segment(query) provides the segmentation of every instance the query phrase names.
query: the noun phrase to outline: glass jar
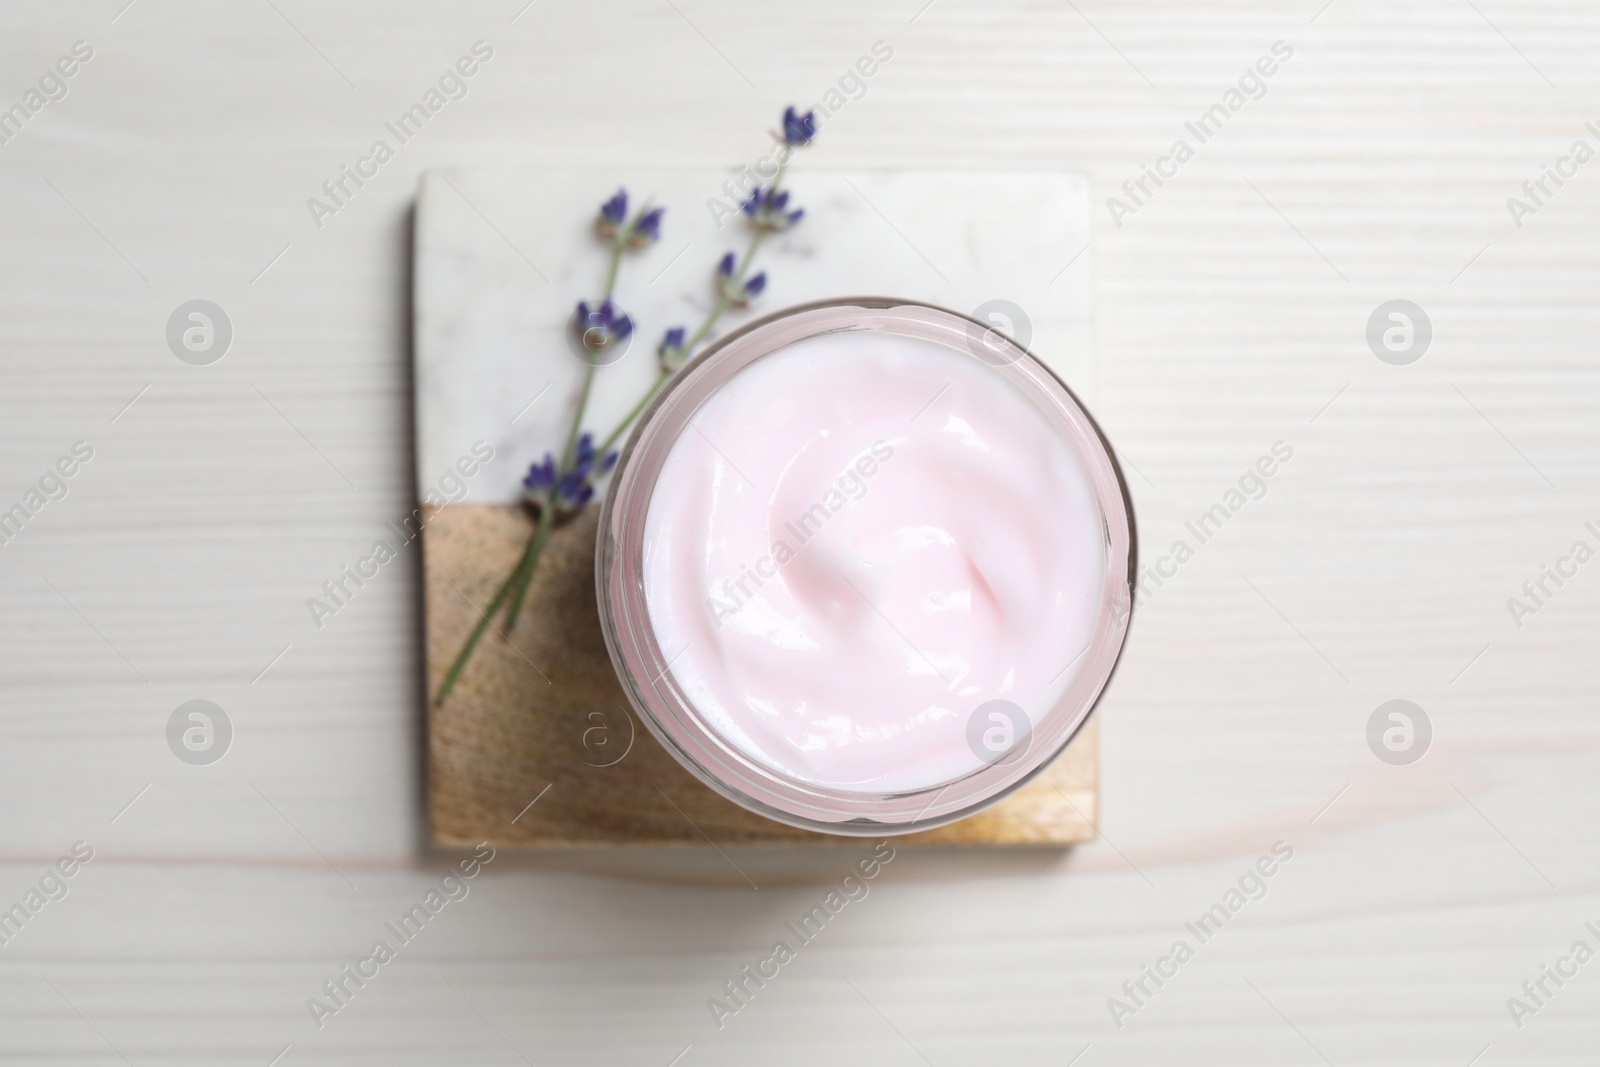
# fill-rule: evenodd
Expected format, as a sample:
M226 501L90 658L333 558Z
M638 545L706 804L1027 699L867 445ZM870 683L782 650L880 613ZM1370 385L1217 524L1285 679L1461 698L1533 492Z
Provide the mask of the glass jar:
M632 707L657 740L698 779L726 798L754 812L790 825L831 834L873 836L929 829L969 816L1023 786L1061 752L1087 720L1114 671L1130 622L1137 547L1131 503L1114 454L1095 422L1066 386L1031 354L985 324L943 308L904 300L862 298L803 305L757 321L721 339L676 375L639 418L612 479L599 522L596 576L601 623L610 656ZM974 709L964 733L973 747L971 765L945 779L876 791L852 783L832 784L797 774L732 739L699 709L673 664L687 649L663 648L651 615L647 568L647 519L670 454L697 414L736 376L759 361L813 339L842 332L873 334L937 346L998 376L1026 400L1078 460L1087 489L1098 580L1089 580L1081 631L1089 636L1051 650L1071 676L1058 694L1014 724L987 702ZM1005 739L991 751L986 747L991 736ZM894 746L878 744L886 759Z

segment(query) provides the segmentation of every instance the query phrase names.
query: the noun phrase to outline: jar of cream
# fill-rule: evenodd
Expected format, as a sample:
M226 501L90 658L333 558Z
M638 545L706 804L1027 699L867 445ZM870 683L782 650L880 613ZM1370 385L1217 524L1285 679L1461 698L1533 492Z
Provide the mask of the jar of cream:
M633 707L658 741L705 784L748 809L791 825L834 834L877 835L926 829L960 819L1016 790L1060 752L1084 723L1114 671L1131 615L1136 536L1126 488L1106 439L1072 393L1029 353L973 319L931 305L873 298L808 305L759 321L723 339L679 374L638 420L604 504L597 547L597 592L608 651Z

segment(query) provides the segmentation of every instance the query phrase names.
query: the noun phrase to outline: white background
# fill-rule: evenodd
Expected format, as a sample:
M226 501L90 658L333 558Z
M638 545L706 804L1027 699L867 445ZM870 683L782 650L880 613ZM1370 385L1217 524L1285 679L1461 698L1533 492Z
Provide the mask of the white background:
M97 858L0 953L0 1055L12 1063L301 1063L884 1064L1469 1064L1582 1063L1600 1033L1600 963L1590 963L1518 1030L1505 1002L1600 919L1594 644L1600 565L1591 563L1518 629L1505 604L1597 518L1594 340L1600 164L1589 164L1518 230L1505 202L1600 117L1594 61L1600 14L1584 4L1506 2L1219 4L921 1L808 5L685 0L609 5L567 1L367 4L96 2L10 5L0 17L0 104L9 105L80 38L96 55L0 154L4 239L0 246L0 506L9 506L76 439L93 443L95 459L0 554L0 903L15 902L76 839L92 842ZM1096 205L1097 413L1130 463L1143 541L1153 559L1279 439L1295 456L1143 609L1104 712L1104 839L1070 853L904 853L725 1028L714 1028L704 1002L813 905L855 852L501 855L320 1032L305 1003L456 859L422 849L416 554L398 560L319 633L303 602L411 506L407 209L426 166L713 165L754 159L784 103L813 101L880 38L895 56L824 130L816 165L1079 169L1106 195L1153 161L1277 39L1295 57L1121 229ZM496 56L395 160L319 231L304 203L480 37ZM1279 839L1295 858L1119 1031L1106 1004ZM237 733L227 758L205 769L179 763L163 739L171 710L197 696L226 707ZM210 368L180 364L163 339L168 314L197 296L222 304L236 328L232 350ZM1363 734L1376 705L1413 699L1433 720L1432 750L1409 768L1380 763ZM1426 308L1435 338L1420 363L1390 367L1367 350L1367 316L1396 297Z

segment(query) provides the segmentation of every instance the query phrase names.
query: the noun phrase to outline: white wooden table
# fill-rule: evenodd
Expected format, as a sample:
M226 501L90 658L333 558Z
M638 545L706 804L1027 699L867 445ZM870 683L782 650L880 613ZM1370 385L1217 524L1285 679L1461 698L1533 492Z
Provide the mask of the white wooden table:
M1583 565L1517 626L1506 605L1597 520L1600 162L1581 167L1516 227L1505 201L1594 132L1600 11L1580 3L1455 0L1398 4L979 3L969 0L818 4L481 0L448 5L83 0L0 13L0 108L18 101L81 39L94 53L0 150L4 235L0 258L0 509L12 507L80 439L94 455L0 552L5 640L0 652L0 909L19 901L78 840L95 854L0 950L0 1057L8 1063L736 1064L1574 1064L1591 1062L1600 1027L1600 963L1588 962L1515 1025L1506 1002L1600 923L1600 730L1595 724L1600 564ZM1084 171L1108 197L1187 138L1196 152L1124 218L1095 217L1097 412L1129 463L1147 558L1155 562L1279 440L1294 456L1148 599L1104 711L1104 839L1071 854L902 854L719 1031L705 1005L836 883L847 857L714 851L498 857L318 1029L306 1004L462 859L421 848L416 554L408 549L318 631L304 603L411 508L406 219L418 172L430 166L749 163L784 103L816 101L881 39L894 54L826 127L814 160L835 167L1064 167ZM306 205L481 38L494 57L318 229ZM1425 708L1434 737L1420 762L1392 767L1368 750L1367 718L1391 698ZM168 750L167 719L192 698L222 706L235 732L225 759L195 767ZM195 367L168 350L166 320L190 299L215 301L234 327L225 358ZM1390 366L1368 350L1367 318L1395 298L1425 309L1433 342L1419 362ZM1294 854L1203 946L1188 928L1281 840ZM1186 129L1281 39L1294 51L1204 145ZM1142 975L1182 937L1199 947L1159 988Z

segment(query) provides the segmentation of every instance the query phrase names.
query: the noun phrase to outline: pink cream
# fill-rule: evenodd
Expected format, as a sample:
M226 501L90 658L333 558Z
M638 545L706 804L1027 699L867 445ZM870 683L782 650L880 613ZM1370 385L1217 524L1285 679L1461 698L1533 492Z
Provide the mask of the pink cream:
M814 336L740 370L707 401L674 443L650 499L645 527L644 588L652 628L675 679L706 722L748 758L794 780L835 789L886 794L935 787L984 766L969 742L968 719L979 706L997 698L1015 703L1036 723L1068 689L1101 610L1104 556L1094 494L1077 453L1018 389L985 365L929 342L863 331Z

